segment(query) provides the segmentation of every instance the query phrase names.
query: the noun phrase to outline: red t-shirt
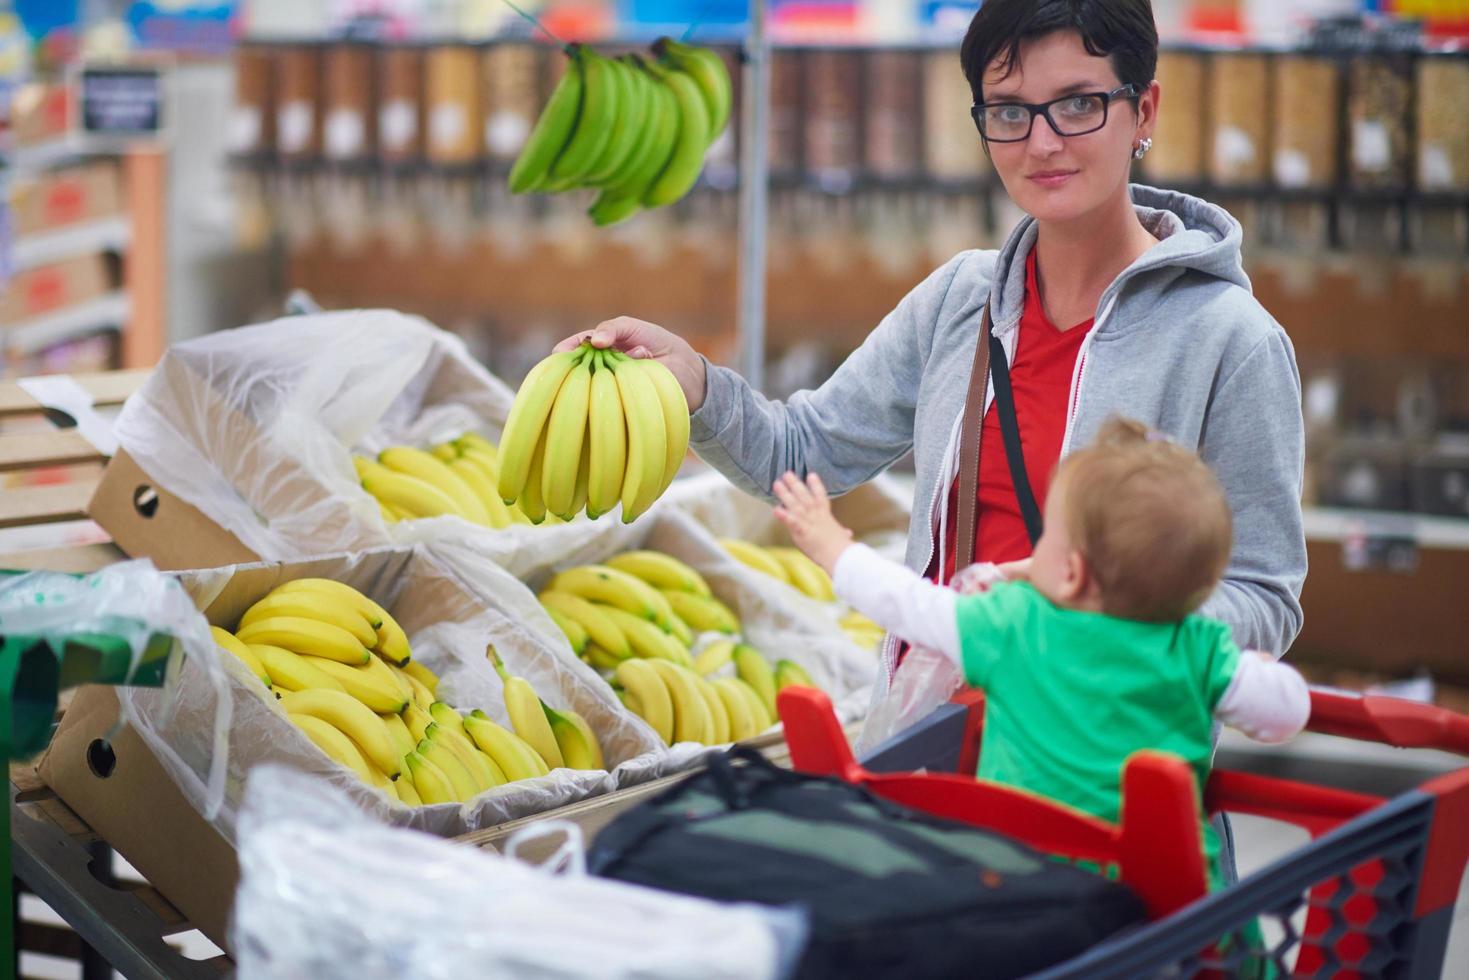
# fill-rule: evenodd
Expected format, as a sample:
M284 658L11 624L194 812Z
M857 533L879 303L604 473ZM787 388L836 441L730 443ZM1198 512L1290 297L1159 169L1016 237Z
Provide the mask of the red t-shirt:
M1062 332L1048 320L1039 297L1034 249L1026 259L1026 293L1009 374L1026 470L1037 504L1043 510L1051 473L1059 457L1068 416L1068 399L1074 367L1082 343L1095 321L1090 319ZM975 560L999 563L1022 559L1030 555L1032 550L1011 477L996 403L992 400L983 422L978 479ZM955 571L958 479L949 488L944 573L939 582L948 582ZM927 574L934 577L937 553Z

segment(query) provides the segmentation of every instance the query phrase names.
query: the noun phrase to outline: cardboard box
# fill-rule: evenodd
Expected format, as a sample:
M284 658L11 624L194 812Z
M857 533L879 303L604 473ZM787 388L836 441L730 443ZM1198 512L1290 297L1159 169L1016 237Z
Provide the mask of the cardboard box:
M120 712L115 688L88 685L77 690L37 770L48 786L189 919L190 923L222 949L226 948L228 918L238 877L235 849L194 809L135 730L125 727L109 740L115 766L108 772L104 758L94 750L115 726Z
M62 168L15 181L11 186L10 201L14 235L23 236L41 233L79 223L115 216L124 210L124 197L118 168L114 163L99 161Z
M106 686L79 689L38 769L48 785L199 929L225 950L238 869L233 842L204 819L157 755L160 744L204 783L212 757L213 687L186 661L180 676L180 709L167 731L147 720L143 729L126 726L111 739L115 767L100 772L93 745L112 731L119 716L119 692ZM561 665L549 639L530 630L504 606L495 606L425 548L416 546L293 563L267 563L183 572L178 576L212 624L233 627L246 609L283 581L320 575L348 583L383 603L414 640L416 655L442 675L441 694L462 708L481 707L505 724L500 685L478 646L487 635L515 673L527 677L548 702L579 711L602 736L609 764L638 759L657 739L649 729L642 744L641 723L632 724L610 691L581 664ZM614 795L607 773L570 773L555 787L493 793L478 799L467 821L458 807L439 814L398 809L327 759L265 702L257 683L231 685L232 720L224 826L230 827L246 777L253 767L270 761L333 779L375 816L453 839L507 822L537 818L542 810ZM163 692L136 690L127 694L149 720ZM519 586L507 574L485 587L504 595ZM638 777L644 782L665 775L652 766Z
M113 277L106 256L92 253L18 272L0 292L0 324L13 326L31 318L99 297L113 289Z

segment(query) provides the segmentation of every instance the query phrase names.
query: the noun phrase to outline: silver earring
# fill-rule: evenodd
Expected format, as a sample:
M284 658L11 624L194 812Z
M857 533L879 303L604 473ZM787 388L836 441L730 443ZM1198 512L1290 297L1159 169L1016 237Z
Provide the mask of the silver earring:
M1150 150L1152 143L1152 139L1143 139L1139 141L1132 154L1133 159L1139 160Z

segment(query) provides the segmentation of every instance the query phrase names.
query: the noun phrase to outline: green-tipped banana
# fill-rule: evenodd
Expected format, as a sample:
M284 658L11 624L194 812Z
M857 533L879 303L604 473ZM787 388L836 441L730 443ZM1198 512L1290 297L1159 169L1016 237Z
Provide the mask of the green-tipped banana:
M717 672L732 662L736 643L732 640L719 640L709 645L694 658L694 669L699 675L707 677Z
M234 655L245 664L250 672L269 688L272 684L272 680L267 670L257 655L253 652L248 644L221 627L211 626L211 632L217 645Z
M442 803L453 803L459 801L449 777L439 767L428 760L420 753L416 751L405 756L405 762L416 793L424 805L430 805Z
M583 74L579 58L574 55L543 110L510 172L508 184L511 193L520 194L539 189L549 179L553 165L568 143L577 122L583 96Z
M618 355L614 369L628 425L628 456L621 497L623 523L630 524L645 512L661 493L667 460L668 431L659 396L648 374L629 358Z
M777 692L789 686L816 687L815 682L804 668L788 659L781 659L776 662L774 673L774 679Z
M549 769L561 768L564 764L557 741L544 711L544 707L533 688L525 679L510 674L492 645L486 652L503 683L503 694L508 716L517 734L539 753Z
M554 709L543 705L543 709L556 741L566 767L573 769L598 770L606 768L600 746L583 719L573 712Z
M587 441L589 445L587 516L596 519L616 506L620 498L627 456L627 436L625 415L616 381L604 351L595 351L595 364L590 387L587 423Z
M667 431L664 475L657 496L661 495L673 481L684 461L691 432L691 419L686 399L680 384L667 367L655 359L647 358L636 361L651 382L662 409L662 415Z
M541 756L527 743L517 735L490 719L483 711L476 709L464 722L466 732L479 749L494 760L510 782L547 775L549 770Z
M538 596L543 606L573 620L585 630L591 644L594 644L618 660L625 659L633 655L626 636L606 614L602 607L579 595L548 588Z
M589 642L589 636L585 628L574 619L554 609L546 607L547 614L566 637L574 652L579 656L584 652Z
M551 414L561 386L578 361L580 349L550 355L531 369L518 391L507 420L499 451L500 474L497 488L504 503L511 504L520 499L525 491L548 418ZM538 497L541 489L538 484L534 489Z
M611 619L627 638L635 654L640 657L661 659L681 664L691 664L691 657L686 647L670 634L664 632L651 623L615 607L607 606L601 611Z
M741 644L736 647L733 656L737 676L755 691L771 718L779 717L776 702L777 687L773 671L769 663L759 651L745 644Z

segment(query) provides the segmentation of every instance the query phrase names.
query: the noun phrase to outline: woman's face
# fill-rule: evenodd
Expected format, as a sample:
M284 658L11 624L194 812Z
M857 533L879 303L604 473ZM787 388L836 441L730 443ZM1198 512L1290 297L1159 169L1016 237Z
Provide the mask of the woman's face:
M1028 138L1018 142L989 142L989 151L996 170L1010 197L1021 209L1043 222L1066 222L1086 217L1125 193L1134 147L1153 132L1159 93L1156 81L1135 102L1118 96L1109 103L1103 128L1083 135L1062 137L1040 115L1035 119ZM983 97L985 104L1010 101L1037 104L1078 93L1112 92L1122 84L1108 58L1090 55L1076 31L1060 31L1021 43L1014 70L1005 76L998 59L989 65L983 79ZM1064 102L1050 110L1059 121L1067 108Z

